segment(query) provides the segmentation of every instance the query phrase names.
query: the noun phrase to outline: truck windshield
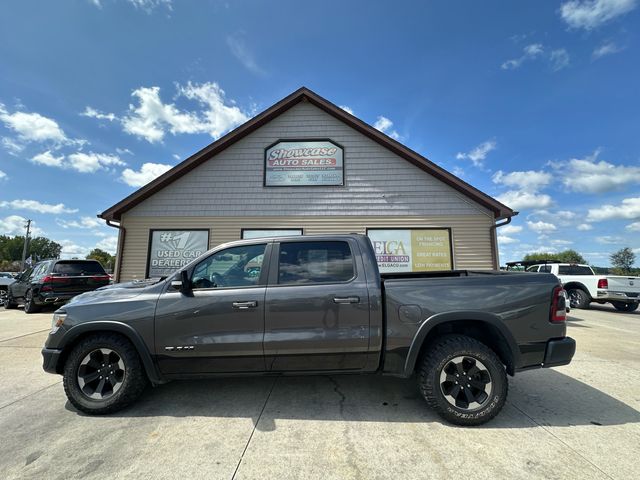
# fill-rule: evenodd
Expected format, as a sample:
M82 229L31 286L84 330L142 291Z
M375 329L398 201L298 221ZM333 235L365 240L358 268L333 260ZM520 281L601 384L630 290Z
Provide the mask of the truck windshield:
M559 268L559 275L593 275L592 269L588 266L572 265L560 265Z

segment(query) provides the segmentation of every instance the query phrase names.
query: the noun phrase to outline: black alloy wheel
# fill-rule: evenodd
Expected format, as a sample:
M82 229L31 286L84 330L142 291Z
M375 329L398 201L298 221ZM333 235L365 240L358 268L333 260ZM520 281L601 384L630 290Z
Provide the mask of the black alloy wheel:
M492 380L488 369L481 361L476 358L468 356L459 356L450 360L441 371L440 378L440 388L447 401L451 404L463 410L471 411L482 407L490 398L492 391Z
M36 304L34 299L32 290L28 290L25 296L25 302L24 309L25 313L29 314L38 312L41 308Z
M91 399L100 400L104 400L115 394L122 386L126 373L124 362L117 352L108 348L101 348L88 353L80 363L77 374L78 385L83 394Z

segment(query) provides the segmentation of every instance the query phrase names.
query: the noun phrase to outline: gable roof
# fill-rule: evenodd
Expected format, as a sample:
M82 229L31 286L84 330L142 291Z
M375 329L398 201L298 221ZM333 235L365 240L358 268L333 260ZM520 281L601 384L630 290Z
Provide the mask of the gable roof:
M165 173L101 213L98 217L108 220L120 221L121 215L182 176L264 125L302 101L307 101L421 169L493 212L496 219L512 217L518 213L435 164L423 156L403 145L305 87L301 87L269 108L189 157Z

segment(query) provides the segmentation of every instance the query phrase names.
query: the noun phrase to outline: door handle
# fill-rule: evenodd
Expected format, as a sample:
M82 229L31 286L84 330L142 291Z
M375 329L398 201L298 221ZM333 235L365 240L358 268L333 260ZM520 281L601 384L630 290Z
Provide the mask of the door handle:
M334 297L333 299L334 303L339 304L350 304L359 303L360 301L360 297L356 296L352 296L348 297Z
M258 303L257 301L246 301L244 302L233 302L232 307L238 309L246 309L253 308L257 307Z

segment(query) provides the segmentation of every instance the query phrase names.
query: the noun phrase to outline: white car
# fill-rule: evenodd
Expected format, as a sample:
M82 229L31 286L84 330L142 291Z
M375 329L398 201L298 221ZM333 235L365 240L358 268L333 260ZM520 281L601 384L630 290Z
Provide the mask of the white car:
M618 311L630 312L635 311L638 307L640 299L640 277L609 275L596 275L589 265L566 263L544 263L531 265L526 268L526 272L545 272L554 274L559 278L569 297L571 308L587 308L591 302L602 303L611 303Z
M5 301L8 286L16 281L12 273L8 272L0 272L0 305L3 305Z

